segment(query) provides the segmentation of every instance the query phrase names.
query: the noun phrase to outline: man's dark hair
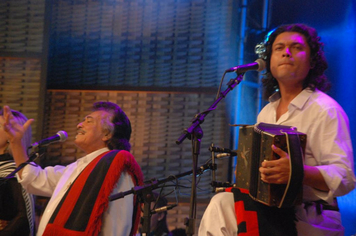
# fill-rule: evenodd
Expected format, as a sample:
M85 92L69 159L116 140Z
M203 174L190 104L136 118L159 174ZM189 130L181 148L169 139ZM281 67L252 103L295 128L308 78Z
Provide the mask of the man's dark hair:
M125 150L130 151L131 147L130 143L129 143L131 135L131 125L130 121L124 112L117 104L110 102L95 102L92 109L94 111L98 111L102 110L107 112L113 115L103 119L102 120L102 126L104 130L109 132L112 136L107 142L107 147L111 150L116 149L121 150Z
M321 42L316 30L313 28L303 24L297 24L281 25L272 32L269 37L266 43L266 51L264 56L266 57L266 72L265 76L262 81L264 88L264 93L263 97L267 100L278 88L278 84L276 80L272 75L270 69L270 61L272 53L272 46L274 42L278 35L284 32L296 32L301 34L305 36L307 42L310 48L310 54L311 68L307 76L304 81L303 85L303 89L308 87L312 90L318 89L325 92L330 89L331 85L328 81L326 75L325 77L324 72L328 67L328 65L324 53L323 48L324 44Z

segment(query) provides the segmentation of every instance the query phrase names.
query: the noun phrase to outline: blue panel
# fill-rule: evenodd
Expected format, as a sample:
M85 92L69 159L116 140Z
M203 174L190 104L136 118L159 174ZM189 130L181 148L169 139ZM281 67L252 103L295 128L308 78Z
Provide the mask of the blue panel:
M356 141L356 97L355 93L356 85L356 65L355 61L356 47L356 21L355 4L349 1L348 8L343 12L336 13L334 14L344 16L343 22L332 27L319 31L326 45L325 48L326 54L329 64L328 76L333 85L333 89L330 91L330 95L337 100L344 109L348 116L350 121L351 136L353 143L354 153L355 155ZM345 196L338 198L341 214L342 212L342 221L345 228L345 235L352 235L356 234L356 190L355 190Z

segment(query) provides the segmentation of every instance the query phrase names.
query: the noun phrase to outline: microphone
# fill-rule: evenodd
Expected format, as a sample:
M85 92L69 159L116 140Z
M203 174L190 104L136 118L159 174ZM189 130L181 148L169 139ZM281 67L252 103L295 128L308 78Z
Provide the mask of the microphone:
M237 154L236 150L231 150L227 148L213 147L209 147L209 151L212 152L217 152L222 153L221 156L217 157L218 158L229 156L237 156ZM219 153L218 155L220 155Z
M257 59L255 62L247 64L234 67L232 67L226 70L226 72L235 72L239 74L242 73L252 70L261 71L265 69L266 67L266 62L262 59Z
M157 208L151 211L151 214L153 214L167 211L171 209L172 209L178 205L176 204L171 204L173 205L168 205L163 207Z
M66 132L64 131L58 131L56 135L53 136L39 141L32 144L31 145L32 148L40 147L41 146L47 146L53 143L58 142L63 142L67 140L68 136Z
M235 156L237 156L237 153L236 152L233 152L229 153L221 153L216 155L216 158L219 159L226 157Z

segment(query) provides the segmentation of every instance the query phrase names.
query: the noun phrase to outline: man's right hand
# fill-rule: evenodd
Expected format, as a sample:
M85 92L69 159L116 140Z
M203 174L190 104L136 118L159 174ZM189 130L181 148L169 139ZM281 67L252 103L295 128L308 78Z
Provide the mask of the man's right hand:
M19 123L18 123L16 119L12 114L11 110L8 106L4 106L3 108L5 121L4 124L4 130L7 134L9 139L12 155L16 164L17 167L28 160L27 151L27 147L24 147L23 143L22 142L22 138L25 132L29 127L33 121L33 119L30 119L25 122L23 126ZM22 178L22 173L23 169L21 169L18 173L20 178Z
M31 119L27 120L23 126L17 122L13 115L9 106L5 106L3 107L4 115L4 121L5 119L4 126L4 130L8 135L10 144L15 142L20 142L25 132L32 123L34 119Z

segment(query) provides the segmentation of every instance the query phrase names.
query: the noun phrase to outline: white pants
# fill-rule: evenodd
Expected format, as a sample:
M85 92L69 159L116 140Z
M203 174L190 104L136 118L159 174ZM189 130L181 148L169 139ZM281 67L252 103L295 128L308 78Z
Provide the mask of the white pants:
M298 235L299 236L344 236L344 228L341 222L341 216L340 212L336 211L328 210L322 210L321 214L318 214L315 205L308 206L305 210L304 204L296 207L296 216L298 221L296 224Z

